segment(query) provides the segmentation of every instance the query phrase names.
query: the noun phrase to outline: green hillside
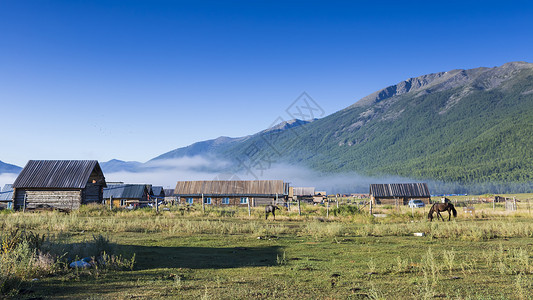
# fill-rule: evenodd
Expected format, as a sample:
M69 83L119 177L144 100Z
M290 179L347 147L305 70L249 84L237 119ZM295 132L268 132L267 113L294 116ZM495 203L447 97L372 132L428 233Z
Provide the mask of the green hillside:
M509 63L497 68L482 68L470 70L456 70L414 78L366 97L350 107L319 120L293 129L258 135L225 149L222 155L229 159L247 160L253 163L287 162L307 165L314 169L333 173L352 171L368 175L397 175L417 179L429 179L446 182L456 182L465 184L493 182L504 183L525 183L533 181L533 64L523 63ZM261 151L248 151L253 148Z

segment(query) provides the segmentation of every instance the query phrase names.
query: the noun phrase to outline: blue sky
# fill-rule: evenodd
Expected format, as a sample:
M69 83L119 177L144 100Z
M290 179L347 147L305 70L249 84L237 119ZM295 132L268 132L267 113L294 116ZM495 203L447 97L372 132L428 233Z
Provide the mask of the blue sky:
M36 1L0 0L0 107L3 139L0 155L1 161L23 165L30 159L113 159L145 161L165 152L202 140L224 136L243 136L267 128L276 118L288 119L285 109L305 90L329 114L349 106L365 95L410 77L459 68L492 67L511 61L533 61L533 5L526 1L390 1Z

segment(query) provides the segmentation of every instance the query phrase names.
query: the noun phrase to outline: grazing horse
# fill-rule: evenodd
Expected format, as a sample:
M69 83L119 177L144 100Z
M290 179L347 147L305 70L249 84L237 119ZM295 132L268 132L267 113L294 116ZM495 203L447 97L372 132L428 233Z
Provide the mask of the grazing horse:
M444 202L446 203L435 203L430 209L428 214L428 218L431 222L433 218L433 213L436 212L437 214L437 220L439 217L444 221L443 217L441 216L440 212L448 211L449 217L449 222L451 219L452 212L454 217L457 217L457 212L453 204L449 202Z
M266 206L265 207L265 220L266 218L267 220L269 212L270 214L271 212L275 220L275 209L280 210L280 208L278 206L274 205L268 205Z

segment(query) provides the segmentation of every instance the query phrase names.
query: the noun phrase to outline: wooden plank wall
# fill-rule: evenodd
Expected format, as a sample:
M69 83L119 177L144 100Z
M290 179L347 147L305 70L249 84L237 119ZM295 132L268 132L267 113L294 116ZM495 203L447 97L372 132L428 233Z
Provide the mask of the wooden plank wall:
M60 209L64 209L71 210L80 208L82 197L82 190L36 190L16 189L15 206L21 209L24 205L24 198L26 195L26 208L31 209L36 208L41 205L44 206L49 206Z
M211 205L216 206L226 207L233 206L242 206L246 208L247 204L240 204L240 197L229 197L229 204L222 204L222 197L211 197ZM260 206L272 204L274 202L274 198L255 198L249 197L250 205L253 206ZM193 203L200 205L202 204L201 197L181 197L179 204L187 204L187 198L193 198Z
M83 204L92 203L102 203L103 199L102 185L98 184L88 183L83 191L83 198L82 200Z

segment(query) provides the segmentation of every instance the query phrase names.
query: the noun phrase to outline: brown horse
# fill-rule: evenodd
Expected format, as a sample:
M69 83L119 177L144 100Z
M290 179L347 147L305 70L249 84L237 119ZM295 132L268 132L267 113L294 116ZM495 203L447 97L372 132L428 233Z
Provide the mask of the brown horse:
M275 221L275 209L280 210L280 208L278 206L274 205L267 205L265 208L265 219L267 219L270 212L273 216Z
M435 203L430 209L428 214L428 218L431 222L433 219L433 213L436 212L437 214L437 220L439 217L444 221L443 217L441 216L440 212L448 211L449 217L449 222L451 219L452 212L454 217L457 217L457 212L453 204L449 202L444 202L446 203Z

